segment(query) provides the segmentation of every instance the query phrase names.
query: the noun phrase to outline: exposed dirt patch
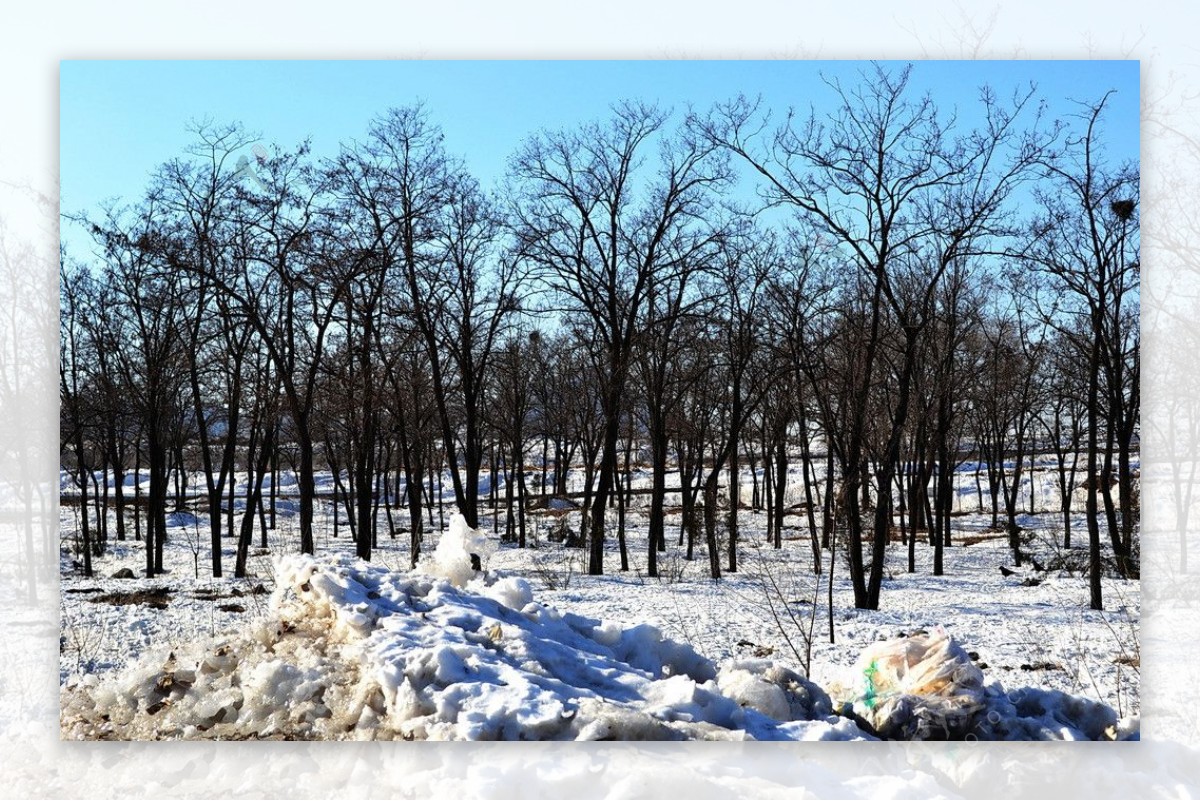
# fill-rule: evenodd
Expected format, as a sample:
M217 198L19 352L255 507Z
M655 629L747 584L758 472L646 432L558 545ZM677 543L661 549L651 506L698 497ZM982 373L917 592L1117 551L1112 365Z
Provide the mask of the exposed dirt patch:
M118 606L137 604L145 605L158 609L165 609L172 599L170 587L156 587L126 592L114 592L87 599L95 603L105 603Z
M1007 540L1007 534L991 534L989 535L967 536L959 536L954 541L955 544L965 547L985 542L1000 540Z
M248 590L244 590L239 588L235 588L226 593L212 589L199 589L194 592L194 597L199 600L210 601L251 596L264 595L269 593L261 583Z

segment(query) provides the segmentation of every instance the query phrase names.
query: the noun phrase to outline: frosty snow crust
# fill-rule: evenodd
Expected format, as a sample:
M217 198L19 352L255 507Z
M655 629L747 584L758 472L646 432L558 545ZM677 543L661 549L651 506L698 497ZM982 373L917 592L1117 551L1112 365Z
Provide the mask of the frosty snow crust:
M1058 692L1028 689L1007 693L997 684L984 686L982 674L944 631L879 643L866 650L845 683L833 688L840 716L828 694L794 669L770 659L735 659L717 665L647 623L630 627L555 610L534 601L531 587L523 578L474 573L468 555L488 553L489 543L457 516L436 550L411 573L401 574L347 557L288 556L279 561L269 617L241 635L172 652L153 652L127 669L102 680L90 675L62 690L62 737L70 739L271 738L308 739L561 740L759 739L769 740L924 739L1107 739L1136 736L1136 723L1120 722L1110 707Z

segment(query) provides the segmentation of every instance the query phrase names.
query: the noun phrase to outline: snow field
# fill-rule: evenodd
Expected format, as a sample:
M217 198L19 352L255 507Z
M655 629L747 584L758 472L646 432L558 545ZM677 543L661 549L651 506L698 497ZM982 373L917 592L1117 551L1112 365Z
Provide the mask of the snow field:
M71 677L62 690L62 733L67 738L524 739L868 739L873 731L893 738L1111 739L1137 736L1137 718L1123 720L1108 706L1057 691L1026 687L1007 693L999 681L987 681L968 653L942 629L869 646L830 689L835 699L783 660L735 656L716 663L650 624L623 625L543 606L528 580L499 571L477 574L464 568L473 549L490 544L456 516L436 548L413 573L400 573L344 557L285 556L278 563L275 588L267 614L228 637L188 643L179 648L154 647L125 670Z

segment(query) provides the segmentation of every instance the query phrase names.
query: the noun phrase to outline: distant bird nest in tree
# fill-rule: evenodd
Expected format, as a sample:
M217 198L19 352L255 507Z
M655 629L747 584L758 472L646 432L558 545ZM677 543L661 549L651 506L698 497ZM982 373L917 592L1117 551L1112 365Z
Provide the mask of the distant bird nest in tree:
M1132 216L1135 208L1135 204L1133 200L1127 199L1114 201L1109 205L1112 211L1121 221L1128 221Z

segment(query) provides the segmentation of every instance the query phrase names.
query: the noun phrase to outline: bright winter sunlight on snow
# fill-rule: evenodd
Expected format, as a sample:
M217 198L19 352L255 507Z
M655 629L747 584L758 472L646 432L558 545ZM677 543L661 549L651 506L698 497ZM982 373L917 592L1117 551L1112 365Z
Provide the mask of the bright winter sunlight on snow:
M174 63L67 62L63 66L60 430L61 732L64 739L543 740L1127 740L1140 738L1140 220L1136 62Z

